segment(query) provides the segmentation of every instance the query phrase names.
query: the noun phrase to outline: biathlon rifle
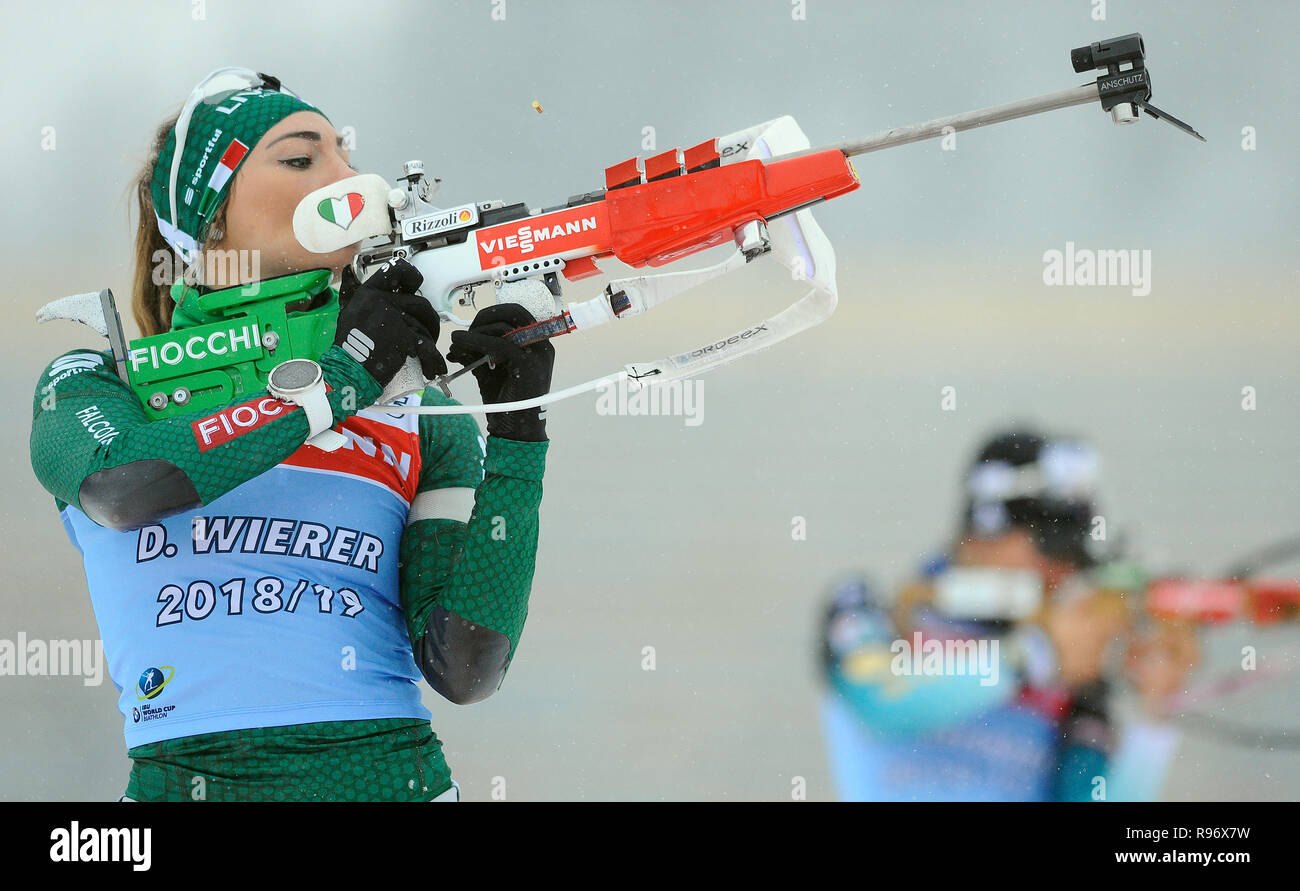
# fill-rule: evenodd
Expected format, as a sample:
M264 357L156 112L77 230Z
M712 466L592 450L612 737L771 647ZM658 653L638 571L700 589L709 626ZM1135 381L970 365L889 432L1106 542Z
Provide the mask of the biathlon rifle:
M889 130L869 137L813 148L791 116L782 117L692 146L606 167L603 188L571 197L562 205L534 210L523 204L488 200L443 209L430 203L441 180L427 178L421 161L407 161L396 188L374 173L345 178L305 197L292 220L297 238L310 252L327 253L360 243L353 267L362 280L381 264L403 257L423 274L422 293L446 322L469 326L478 289L491 289L497 302L520 303L538 320L506 335L521 345L637 316L678 294L767 255L812 289L776 316L660 360L629 364L620 372L527 401L479 406L393 407L394 411L441 413L505 411L540 405L625 379L630 389L698 374L773 345L828 318L837 303L834 250L809 210L815 205L856 190L861 183L849 159L866 153L1098 100L1117 124L1134 123L1142 111L1204 141L1189 125L1150 105L1151 81L1141 35L1136 33L1072 50L1074 71L1106 70L1096 81L1050 94ZM223 405L264 383L271 368L289 358L318 355L327 334L317 325L298 325L285 300L267 302L265 292L218 307L199 299L200 309L224 315L223 326L250 324L257 335L222 357L192 357L198 328L146 337L125 346L110 291L66 297L43 308L38 318L76 318L107 334L120 372L154 418ZM572 283L600 273L596 262L612 257L634 268L661 267L710 248L730 244L736 248L726 260L702 269L638 275L611 281L597 298L568 305L562 300L561 277ZM380 397L380 403L427 386L413 358Z

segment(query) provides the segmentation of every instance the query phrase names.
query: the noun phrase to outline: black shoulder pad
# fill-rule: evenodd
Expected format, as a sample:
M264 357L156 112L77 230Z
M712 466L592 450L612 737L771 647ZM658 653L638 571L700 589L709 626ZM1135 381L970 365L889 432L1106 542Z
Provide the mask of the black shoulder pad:
M193 483L180 468L168 461L160 459L144 459L94 472L84 479L78 491L78 499L82 510L97 524L119 531L134 530L181 512L201 506L201 501Z

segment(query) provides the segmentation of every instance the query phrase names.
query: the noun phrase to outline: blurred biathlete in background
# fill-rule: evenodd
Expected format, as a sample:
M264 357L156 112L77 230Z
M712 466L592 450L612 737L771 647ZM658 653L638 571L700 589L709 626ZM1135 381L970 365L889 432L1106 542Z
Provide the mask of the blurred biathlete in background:
M1161 720L1160 701L1183 686L1197 659L1195 639L1187 629L1165 625L1137 635L1128 624L1125 609L1099 594L1089 578L1103 563L1095 499L1099 460L1093 449L1083 442L1016 430L994 436L981 448L965 479L965 511L956 540L945 554L924 564L920 578L884 602L860 574L837 583L825 622L823 665L829 688L821 712L838 799L849 800L1150 800L1158 795L1176 747L1177 733ZM1115 682L1122 678L1136 690L1144 717L1118 728L1112 717ZM1123 651L1123 667L1108 668L1111 650Z

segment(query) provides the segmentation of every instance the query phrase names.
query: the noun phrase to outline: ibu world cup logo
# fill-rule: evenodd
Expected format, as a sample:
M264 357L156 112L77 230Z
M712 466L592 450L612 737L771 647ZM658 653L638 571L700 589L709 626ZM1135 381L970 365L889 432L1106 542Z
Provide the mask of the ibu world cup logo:
M162 666L161 668L151 667L144 670L137 683L137 698L141 700L151 700L160 695L163 689L174 676L175 670L172 666Z

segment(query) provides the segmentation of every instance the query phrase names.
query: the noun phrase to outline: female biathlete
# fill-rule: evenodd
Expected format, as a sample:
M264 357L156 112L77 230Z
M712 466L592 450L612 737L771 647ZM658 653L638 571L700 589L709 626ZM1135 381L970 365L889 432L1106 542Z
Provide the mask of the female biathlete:
M547 435L539 409L489 414L486 443L472 417L386 413L373 405L408 357L418 358L428 378L447 369L437 352L438 316L416 292L422 277L411 265L398 261L359 284L350 267L356 246L329 255L309 254L293 238L292 213L304 195L356 173L326 115L269 77L244 69L220 69L198 86L179 114L161 126L139 179L134 315L144 336L231 320L186 347L205 355L248 348L247 317L222 315L221 307L293 295L293 312L329 314L337 323L313 360L324 382L307 395L271 383L219 407L150 420L137 395L117 376L111 351L73 350L53 361L38 380L31 440L31 461L82 556L91 598L119 701L131 765L125 800L455 800L459 795L420 697L419 675L453 703L473 703L497 690L520 642L534 570ZM539 397L549 389L554 350L547 342L520 349L500 336L532 316L507 303L481 311L468 331L454 332L448 358L461 364L490 356L475 372L484 403ZM259 273L225 278L203 261L217 250ZM189 266L171 286L158 273L174 250ZM405 404L456 404L432 388L400 400ZM331 451L306 442L331 428L347 439ZM154 361L146 350L131 362Z

